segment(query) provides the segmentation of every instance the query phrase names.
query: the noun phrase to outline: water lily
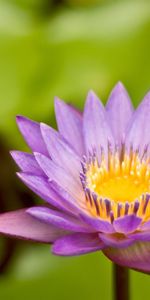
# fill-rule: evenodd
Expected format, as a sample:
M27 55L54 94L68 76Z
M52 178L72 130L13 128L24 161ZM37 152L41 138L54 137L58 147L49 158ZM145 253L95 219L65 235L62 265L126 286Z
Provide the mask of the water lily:
M21 170L18 174L19 178L33 191L45 201L43 205L6 213L0 215L0 233L44 243L52 243L52 254L66 256L83 254L96 251L102 251L109 259L118 264L144 272L150 272L150 126L149 122L150 110L150 93L147 94L137 109L134 110L128 94L123 85L119 82L112 91L105 108L94 92L89 91L83 113L59 99L55 98L55 108L58 132L45 124L35 122L22 116L17 116L17 123L22 134L33 154L13 150L11 154Z

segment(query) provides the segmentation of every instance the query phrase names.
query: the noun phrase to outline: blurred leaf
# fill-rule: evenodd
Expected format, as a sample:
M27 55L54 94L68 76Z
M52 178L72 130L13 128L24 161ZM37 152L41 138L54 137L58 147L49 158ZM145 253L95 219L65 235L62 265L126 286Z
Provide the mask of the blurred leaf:
M23 251L16 253L16 257L19 258L12 268L11 273L6 277L1 279L0 283L1 297L4 299L20 299L24 300L29 299L29 300L36 299L38 300L43 299L53 299L71 300L93 299L91 300L104 299L111 300L113 293L111 269L111 262L105 258L103 254L99 252L92 254L80 256L81 257L65 258L52 256L49 252L49 246L37 246L35 245ZM131 279L131 299L136 300L146 299L150 293L149 276L138 272L130 271Z
M134 100L139 101L145 92L149 85L149 56L150 44L147 38L149 33L150 26L148 18L149 14L149 2L141 2L129 1L131 2L116 3L102 8L84 11L62 11L48 22L36 24L28 14L20 15L16 9L16 13L8 7L9 17L6 13L7 24L3 16L4 21L0 28L0 39L1 43L0 52L0 97L1 101L0 122L0 128L8 138L12 147L17 147L21 140L16 129L15 120L15 114L24 114L38 120L54 122L53 113L53 98L56 94L68 101L74 102L77 106L82 107L87 92L91 87L99 93L104 101L111 87L116 81L121 80L125 83L134 96ZM0 10L0 14L3 15L3 10ZM144 77L140 76L144 71Z
M10 22L3 22L0 27L0 39L1 43L0 52L0 97L1 101L0 120L0 126L1 130L8 138L11 147L18 147L22 141L16 129L15 120L15 114L23 114L38 120L51 122L54 125L53 108L53 97L57 95L74 104L82 108L87 91L92 87L105 102L111 88L116 81L122 80L127 87L136 104L139 101L149 87L149 72L150 64L149 60L150 44L148 37L150 28L149 15L149 2L145 1L124 1L94 9L88 10L63 10L45 23L41 22L37 23L32 17L24 13L24 17L16 11L9 9L9 19L7 14L6 18ZM3 10L0 10L0 14L3 15Z
M110 269L111 265L102 254L98 253L92 254L85 256L70 258L53 257L49 252L49 247L36 247L31 248L27 251L23 251L16 265L9 278L3 279L0 283L1 296L5 299L9 299L9 297L16 299L21 296L21 300L28 299L43 299L49 298L66 300L73 299L71 300L91 299L95 300L99 297L103 296L103 299L111 299Z
M19 9L27 11L27 12L32 14L36 16L36 15L41 13L42 14L47 6L50 8L52 0L0 0L2 4L6 3L5 4L13 9L14 7L17 11L18 7Z
M97 4L103 3L104 1L104 0L65 0L65 2L71 5L76 6L87 6L87 5L91 6ZM106 1L111 1L109 0L105 0L106 3Z

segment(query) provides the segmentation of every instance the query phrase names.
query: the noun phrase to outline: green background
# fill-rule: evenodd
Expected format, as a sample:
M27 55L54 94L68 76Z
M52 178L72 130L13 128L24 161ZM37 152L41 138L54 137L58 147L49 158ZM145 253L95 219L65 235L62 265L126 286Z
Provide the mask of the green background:
M81 0L52 1L44 0L0 0L0 133L1 137L0 144L0 157L1 173L0 194L4 203L0 207L0 211L13 209L29 205L28 197L37 202L32 194L15 178L15 167L9 157L8 150L13 149L25 150L26 146L17 129L14 118L18 114L22 114L38 121L43 121L55 126L53 99L55 95L82 109L88 90L93 89L105 103L114 84L120 80L125 84L136 107L150 87L150 1L138 0L119 1ZM112 284L112 264L100 253L90 254L85 256L70 258L53 257L50 253L50 247L24 242L15 242L15 250L12 256L8 261L7 268L1 271L0 282L0 298L5 299L65 299L87 299L111 299L113 291ZM149 298L150 292L150 280L148 275L131 271L131 299L137 299ZM1 238L0 247L0 258L3 259L5 240ZM25 199L22 205L22 192Z

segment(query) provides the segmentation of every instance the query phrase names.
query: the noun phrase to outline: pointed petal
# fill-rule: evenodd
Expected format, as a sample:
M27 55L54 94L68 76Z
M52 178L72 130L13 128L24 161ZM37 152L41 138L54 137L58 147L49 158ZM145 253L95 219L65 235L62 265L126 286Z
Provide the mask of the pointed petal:
M23 172L29 172L38 175L44 175L44 173L37 163L35 158L34 155L27 153L19 151L11 151L11 155L15 161L16 163Z
M125 143L128 150L132 147L134 151L139 150L140 154L142 155L147 146L149 145L150 141L150 127L149 123L150 107L150 92L149 92L139 106L133 115L133 117L130 123L130 125L128 129L128 133L126 137Z
M85 253L94 252L103 249L104 246L102 242L99 240L97 235L95 234L94 234L74 233L74 234L66 236L65 238L61 238L59 239L53 244L52 251L55 255L65 256L69 256L85 254Z
M40 128L40 124L29 119L23 116L17 116L16 120L21 133L23 133L22 134L28 145L32 150L32 151L36 151L46 155L48 155L48 152L44 143L41 133Z
M137 229L140 224L142 220L142 219L133 214L131 215L127 215L123 217L120 217L115 220L114 219L113 225L115 230L119 233L128 234L133 232Z
M40 220L53 225L57 227L62 229L67 230L78 232L92 232L89 227L78 219L74 217L69 216L61 212L55 211L51 209L44 207L31 207L33 208L29 208L27 211L30 215L34 216Z
M49 184L51 188L62 200L63 205L69 207L71 210L72 214L77 215L79 215L79 213L82 213L84 208L85 202L85 200L81 198L80 201L80 202L75 198L74 198L65 190L55 181L53 180L52 179L49 183Z
M119 146L124 141L126 130L133 113L133 107L131 101L127 92L125 88L121 82L119 82L114 88L111 93L107 103L106 106L107 118L113 133L115 140L115 141Z
M112 261L122 266L123 266L137 270L142 272L149 273L150 273L150 242L138 242L128 247L123 249L107 248L103 251L106 256Z
M87 153L92 152L96 150L99 154L102 147L103 150L107 156L108 148L108 144L109 142L113 148L114 144L114 140L109 126L107 122L107 119L105 110L102 104L95 94L93 92L89 92L85 106L83 120L83 128L85 144Z
M51 187L47 179L41 176L32 175L27 173L18 173L19 178L34 192L47 202L53 206L61 210L71 212L72 214L72 207L69 206L69 203L65 204L60 194L59 196L56 189L56 193Z
M81 157L84 153L83 135L82 130L82 117L78 112L61 100L57 98L55 100L55 108L56 118L58 126L59 131L64 138L68 141L77 152Z
M12 236L19 238L36 241L45 243L49 243L53 242L59 237L63 235L64 235L64 231L54 227L54 226L46 224L40 221L29 215L26 211L26 209L21 209L23 210L14 211L6 213L0 214L0 234L2 234Z
M49 153L53 161L61 167L67 170L75 177L79 176L79 173L81 168L80 159L79 157L64 139L60 136L58 132L57 132L53 129L45 124L41 124L41 129L42 135L47 147Z
M88 214L80 214L80 216L82 220L93 228L96 230L94 231L109 233L113 233L114 231L112 224L110 222L103 220L99 218L95 218L87 215Z
M35 153L35 156L37 161L39 165L48 177L50 180L54 180L55 181L59 184L66 190L74 197L79 199L84 196L83 190L81 184L81 182L75 178L70 174L69 174L61 167L60 167L55 163L47 157L39 153Z

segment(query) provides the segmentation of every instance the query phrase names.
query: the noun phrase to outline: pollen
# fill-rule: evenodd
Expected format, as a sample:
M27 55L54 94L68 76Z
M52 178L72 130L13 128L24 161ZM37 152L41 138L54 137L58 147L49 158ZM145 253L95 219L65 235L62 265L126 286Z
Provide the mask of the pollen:
M143 157L140 157L138 151L136 152L131 151L127 153L125 151L120 153L117 149L114 154L109 150L107 161L104 155L102 155L100 163L95 155L87 161L85 162L84 167L84 187L86 195L87 206L90 211L93 215L99 215L105 219L109 219L124 215L130 213L135 213L139 216L146 220L150 218L150 206L149 202L150 188L150 159L147 155L147 153L144 153ZM83 177L82 180L83 183Z

